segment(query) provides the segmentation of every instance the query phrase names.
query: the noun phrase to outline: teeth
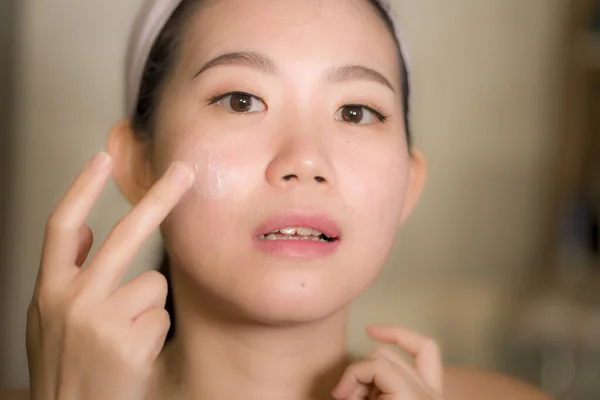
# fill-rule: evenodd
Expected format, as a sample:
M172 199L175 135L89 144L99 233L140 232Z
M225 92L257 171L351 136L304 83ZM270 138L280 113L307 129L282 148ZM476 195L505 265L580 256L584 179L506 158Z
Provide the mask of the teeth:
M295 235L297 231L297 229L295 228L289 227L291 228L286 228L280 229L281 234L286 235ZM299 228L298 230L302 229L303 228ZM298 233L299 235L301 234L299 233Z
M324 240L325 235L322 233L313 229L304 227L287 227L273 231L261 236L259 239L272 241L279 240L306 240L321 241L325 242L328 240Z
M269 233L280 233L284 235L289 235L310 236L319 236L323 233L309 228L303 227L287 227Z
M296 233L301 236L320 236L321 233L309 228L299 227L301 228L297 228Z
M285 240L300 241L305 241L310 240L308 241L329 242L321 238L322 237L312 235L308 236L289 235L277 234L269 234L267 235L262 235L258 240L269 241Z

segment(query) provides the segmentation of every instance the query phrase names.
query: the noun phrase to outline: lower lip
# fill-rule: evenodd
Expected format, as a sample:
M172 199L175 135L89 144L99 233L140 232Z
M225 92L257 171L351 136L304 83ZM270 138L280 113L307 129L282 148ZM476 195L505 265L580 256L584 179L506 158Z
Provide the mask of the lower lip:
M316 259L325 257L333 253L339 245L339 239L332 242L327 242L308 240L257 240L255 241L258 249L264 252L279 256L286 258L306 260Z

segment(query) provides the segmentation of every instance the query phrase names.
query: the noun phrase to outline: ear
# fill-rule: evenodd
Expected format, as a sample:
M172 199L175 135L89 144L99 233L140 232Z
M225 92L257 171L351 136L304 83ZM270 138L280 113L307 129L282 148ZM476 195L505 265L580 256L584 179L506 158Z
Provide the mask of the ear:
M425 184L427 173L427 164L423 154L418 148L412 148L411 150L409 162L409 173L407 191L401 214L399 225L403 224L412 213L419 199Z
M137 204L146 194L154 182L154 176L151 164L150 151L150 140L144 140L136 136L130 121L126 120L121 120L113 126L108 137L107 149L113 160L113 164L114 178L118 187L127 200L133 205Z

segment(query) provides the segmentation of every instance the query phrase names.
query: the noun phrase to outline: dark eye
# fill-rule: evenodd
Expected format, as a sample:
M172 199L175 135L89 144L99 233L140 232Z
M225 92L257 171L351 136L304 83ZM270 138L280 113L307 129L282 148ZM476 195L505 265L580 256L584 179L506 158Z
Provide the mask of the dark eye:
M240 93L229 93L213 100L212 103L215 103L232 113L256 113L264 111L266 107L263 101L251 94L238 92Z
M347 105L340 108L335 115L335 119L341 121L355 125L370 125L379 122L385 122L386 118L380 113L366 106L360 105Z

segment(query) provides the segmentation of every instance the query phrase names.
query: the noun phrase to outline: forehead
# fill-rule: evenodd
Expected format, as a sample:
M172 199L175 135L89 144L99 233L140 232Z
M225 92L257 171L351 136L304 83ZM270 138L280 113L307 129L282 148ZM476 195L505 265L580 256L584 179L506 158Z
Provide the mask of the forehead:
M383 72L398 88L400 79L398 53L393 36L373 6L366 0L212 0L203 4L197 13L193 15L185 32L182 45L183 52L192 64L197 65L227 52L242 51L258 51L270 57L283 69L292 70L300 66L319 65L325 68L335 65L360 64Z

